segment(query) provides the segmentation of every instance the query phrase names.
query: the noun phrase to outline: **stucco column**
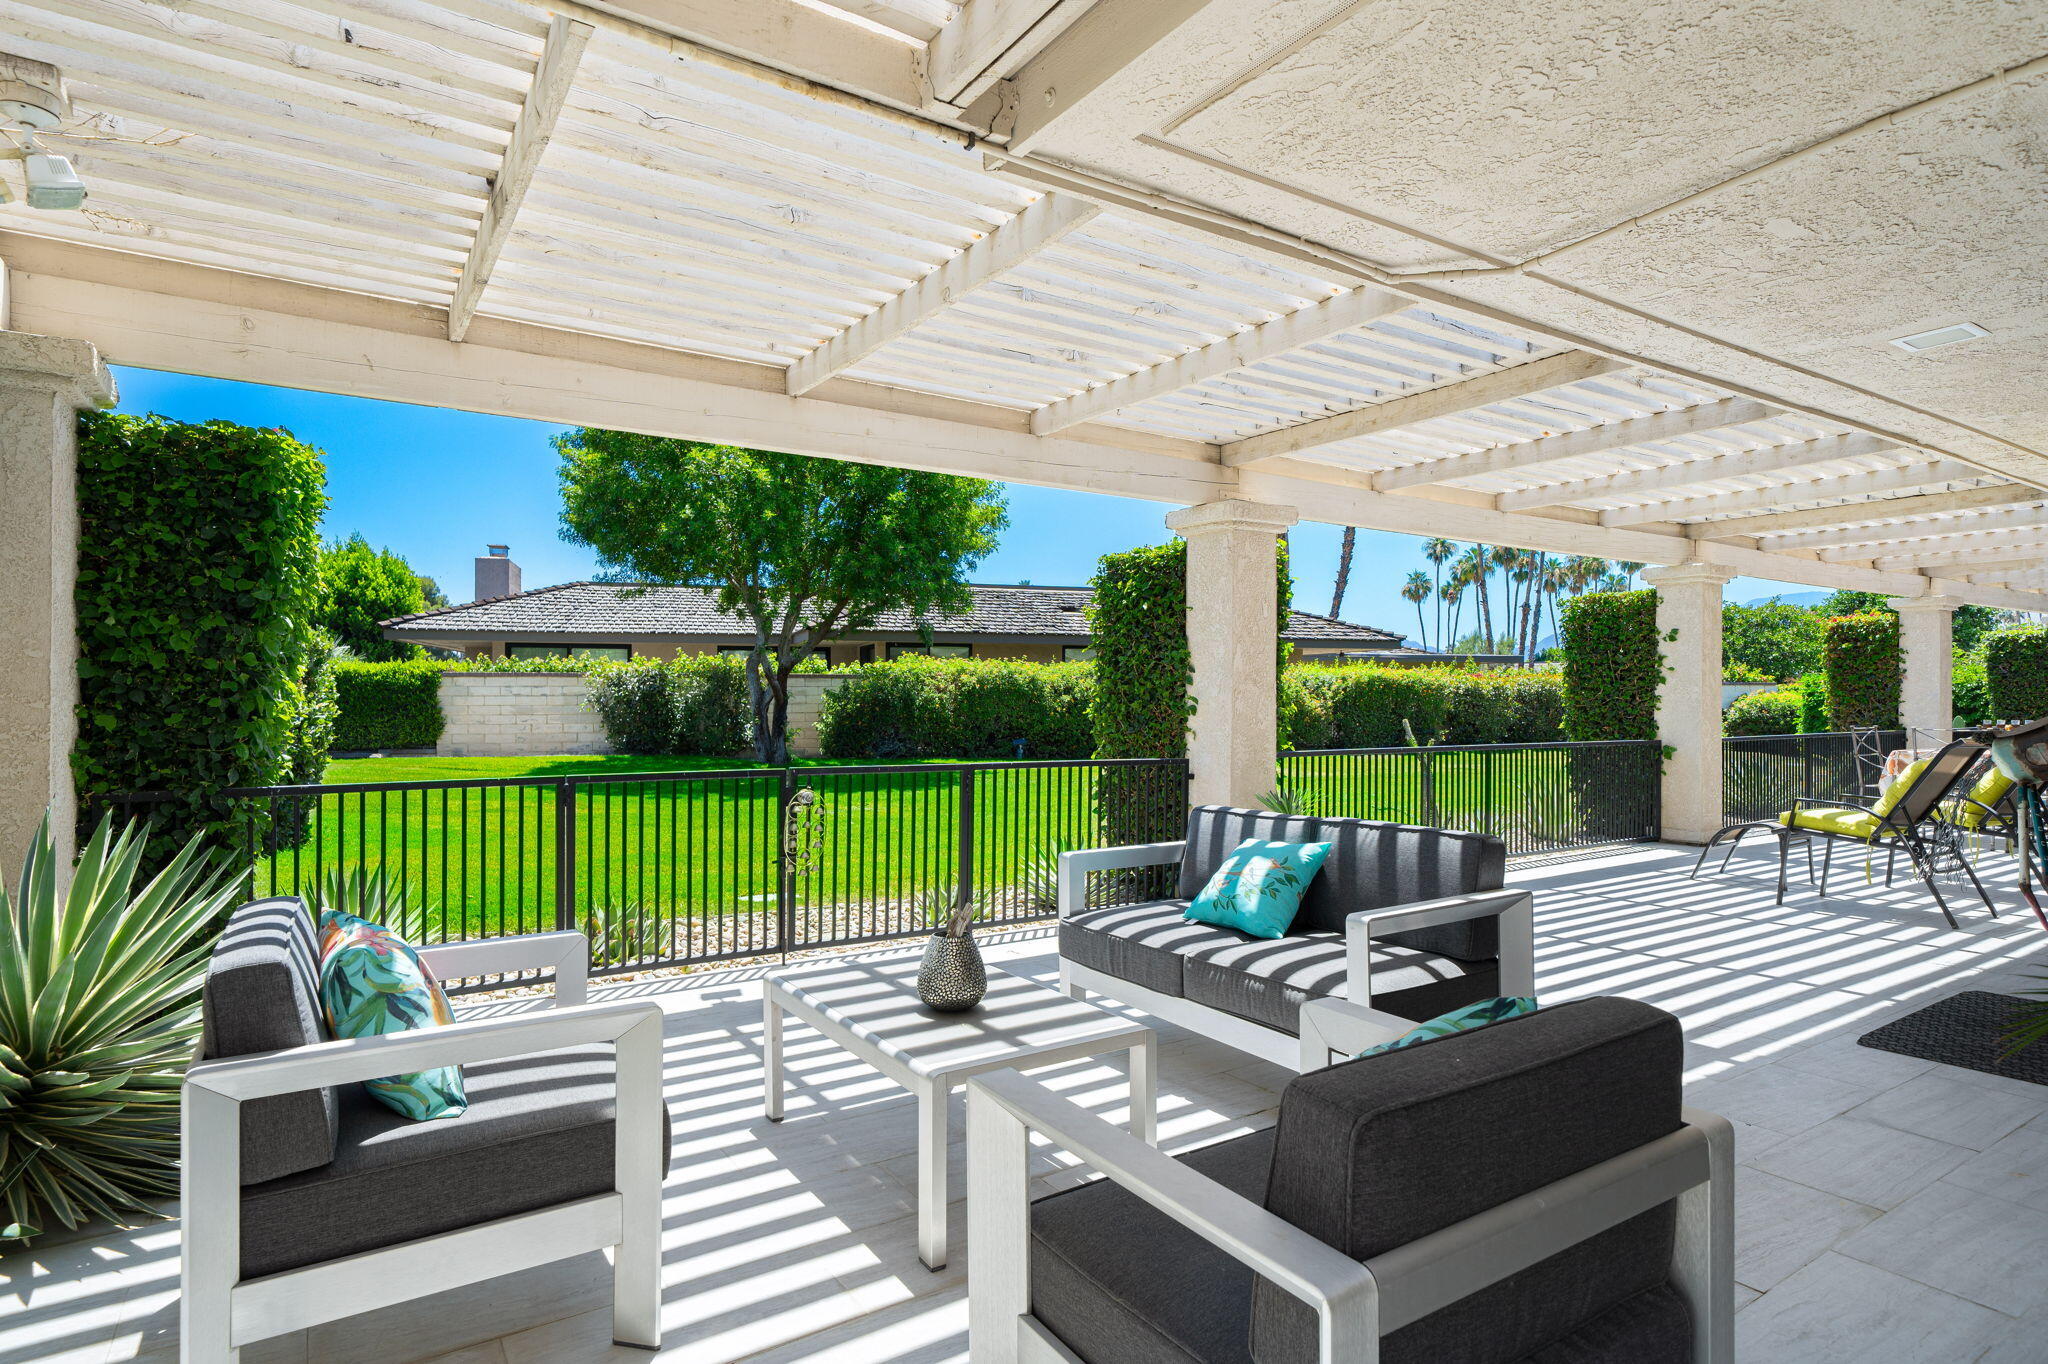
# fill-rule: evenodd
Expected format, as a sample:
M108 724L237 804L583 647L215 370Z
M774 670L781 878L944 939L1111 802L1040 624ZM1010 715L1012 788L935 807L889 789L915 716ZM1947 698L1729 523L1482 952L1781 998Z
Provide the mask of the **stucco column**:
M10 881L46 807L50 810L59 854L69 861L75 812L69 757L76 731L77 649L73 595L76 575L77 535L75 413L113 402L113 384L94 347L81 341L0 330L0 585L0 796L0 867Z
M1656 710L1658 736L1669 751L1664 763L1661 788L1662 836L1667 841L1702 844L1723 825L1723 729L1720 703L1723 656L1722 591L1733 575L1729 570L1700 562L1647 569L1641 576L1659 592L1656 622L1665 667Z
M1195 804L1252 805L1276 784L1278 666L1276 632L1278 604L1275 561L1277 537L1300 518L1295 508L1228 499L1173 511L1165 524L1187 541L1188 638L1192 657L1194 714L1190 739L1191 802Z
M1937 594L1914 598L1895 598L1887 603L1899 613L1902 660L1901 718L1908 731L1926 731L1911 738L1916 743L1928 740L1945 741L1953 730L1953 613L1961 603L1957 598Z

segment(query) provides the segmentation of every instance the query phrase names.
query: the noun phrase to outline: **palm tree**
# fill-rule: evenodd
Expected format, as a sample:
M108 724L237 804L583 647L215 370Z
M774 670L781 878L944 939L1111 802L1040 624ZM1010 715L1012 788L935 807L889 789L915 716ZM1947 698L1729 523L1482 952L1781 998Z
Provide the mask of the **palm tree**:
M1620 561L1613 566L1622 574L1624 585L1620 590L1631 590L1636 575L1646 566L1644 562Z
M1440 642L1440 646L1455 650L1459 636L1458 630L1461 603L1466 585L1462 571L1454 568L1450 579L1439 591L1440 602L1451 607L1450 622L1448 633Z
M1415 604L1418 617L1418 634L1423 648L1428 649L1427 625L1423 614L1423 604L1432 597L1433 590L1429 576L1420 570L1415 570L1409 574L1401 591L1401 596Z
M1437 597L1436 618L1438 643L1441 648L1443 637L1442 567L1456 552L1456 546L1444 537L1432 537L1424 541L1423 550L1424 557L1432 564L1435 590Z
M1477 596L1477 623L1483 637L1480 652L1491 652L1493 648L1491 606L1487 580L1489 563L1488 547L1476 544L1469 547L1457 560L1456 568L1466 583L1475 588Z
M1612 572L1601 578L1594 586L1594 590L1608 593L1629 591L1631 583L1628 575L1618 572Z
M1341 607L1347 588L1355 547L1356 527L1346 526L1343 534L1330 614L1332 618L1341 618Z
M1530 615L1544 556L1536 552L1517 550L1510 571L1518 589L1518 617L1512 622L1515 629L1514 651L1518 658L1527 661L1530 655L1529 641L1533 638L1530 628Z

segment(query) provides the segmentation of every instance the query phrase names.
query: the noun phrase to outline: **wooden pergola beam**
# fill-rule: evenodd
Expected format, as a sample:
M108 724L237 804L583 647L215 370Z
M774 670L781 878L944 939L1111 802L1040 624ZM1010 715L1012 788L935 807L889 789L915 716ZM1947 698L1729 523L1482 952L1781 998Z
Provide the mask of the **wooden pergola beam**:
M1038 434L1049 434L1249 366L1261 360L1305 346L1402 311L1410 301L1378 289L1362 287L1265 322L1163 362L1037 409L1031 416L1031 429Z
M972 103L1016 67L1036 55L1085 13L1094 0L968 0L929 42L926 65L932 95L938 100L962 106Z
M2012 557L2014 551L2029 551L2048 556L2048 526L2024 531L1953 537L1930 543L1925 547L1894 554L1874 554L1872 547L1820 551L1820 559L1833 562L1855 562L1868 560L1881 570L1912 569L1962 566L1973 568L1980 562L1990 562Z
M513 128L483 214L460 275L449 311L448 332L450 341L463 340L545 152L573 83L576 68L594 30L592 25L558 14L552 18L531 86Z
M1448 457L1413 466L1375 474L1374 488L1385 491L1485 475L1515 472L1543 464L1728 427L1780 415L1779 409L1746 398L1726 398L1693 407L1612 422L1583 430Z
M1271 459L1297 455L1318 447L1408 426L1520 398L1634 367L1619 361L1581 351L1568 352L1346 412L1232 442L1223 446L1223 463L1236 469Z
M1850 457L1895 451L1897 444L1860 434L1834 436L1587 478L1501 494L1499 504L1503 510L1524 511L1596 499L1637 496L1747 475L1776 473ZM1667 509L1676 505L1670 502L1601 513L1618 518L1611 524L1668 519Z
M1003 274L1086 223L1100 211L1094 203L1049 193L924 276L911 286L792 364L787 371L786 392L799 397L856 365L871 354L953 304L958 298Z
M1958 461L1924 461L1860 473L1804 478L1797 482L1693 495L1654 503L1611 509L1599 513L1603 524L1623 526L1649 521L1684 521L1726 512L1752 513L1802 500L1867 497L1887 492L1984 477L1984 471ZM1842 457L1832 452L1827 459L1816 459L1818 441L1799 445L1700 462L1694 468L1710 464L1715 471L1680 483L1678 473L1670 476L1674 488L1694 487L1700 482L1761 473L1793 473ZM1898 453L1896 448L1860 435L1824 438L1829 451L1851 450L1857 453ZM1751 460L1749 456L1774 456L1763 460Z
M1836 526L1770 537L1765 547L1771 550L1812 550L1858 546L1881 546L1902 541L1954 535L2025 529L2048 523L2040 504L2042 495L2030 489L2024 497L2006 499L2008 503L2020 503L1974 514L1954 513L1875 525Z
M1767 535L1776 536L1807 530L1847 533L1849 524L1887 518L1925 517L2042 499L2042 494L2024 485L2008 484L1953 492L1933 493L1734 518L1704 523L1695 529L1702 538ZM1867 526L1874 540L1891 526ZM1804 542L1789 539L1773 544L1773 548L1791 547ZM1856 543L1853 539L1836 543Z

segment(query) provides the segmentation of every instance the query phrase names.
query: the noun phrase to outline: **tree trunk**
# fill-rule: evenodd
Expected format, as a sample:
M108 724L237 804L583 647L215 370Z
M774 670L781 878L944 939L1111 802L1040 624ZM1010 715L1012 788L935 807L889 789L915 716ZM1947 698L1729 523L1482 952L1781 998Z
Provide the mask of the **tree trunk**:
M790 761L787 730L788 724L789 676L791 666L776 670L770 690L769 701L769 727L770 733L769 756L764 760L775 766L787 766Z
M1347 590L1355 546L1356 527L1347 526L1344 530L1337 569L1330 615L1334 618L1340 617L1342 604Z
M1473 576L1478 594L1477 607L1483 636L1479 653L1491 653L1495 651L1497 641L1494 637L1489 585L1490 570L1486 553L1487 546L1479 545L1478 570Z

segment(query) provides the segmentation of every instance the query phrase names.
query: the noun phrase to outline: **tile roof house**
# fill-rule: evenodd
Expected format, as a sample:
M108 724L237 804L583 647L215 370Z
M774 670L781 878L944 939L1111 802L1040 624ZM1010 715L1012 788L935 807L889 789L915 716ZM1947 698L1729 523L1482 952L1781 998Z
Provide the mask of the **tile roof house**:
M742 618L718 610L713 591L697 587L578 582L521 592L518 569L496 545L492 554L478 559L478 600L383 622L385 636L478 656L538 656L594 652L620 657L662 657L750 647L753 632ZM972 608L930 621L928 632L905 612L888 613L871 628L831 641L827 652L833 665L877 660L910 652L1048 661L1087 656L1091 639L1085 611L1092 594L1086 587L972 584ZM1302 658L1366 653L1389 657L1434 657L1403 648L1399 633L1296 611L1284 636Z

